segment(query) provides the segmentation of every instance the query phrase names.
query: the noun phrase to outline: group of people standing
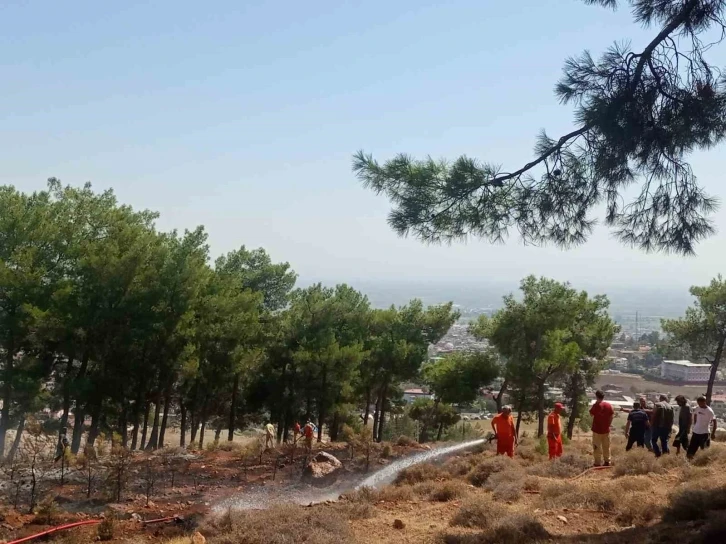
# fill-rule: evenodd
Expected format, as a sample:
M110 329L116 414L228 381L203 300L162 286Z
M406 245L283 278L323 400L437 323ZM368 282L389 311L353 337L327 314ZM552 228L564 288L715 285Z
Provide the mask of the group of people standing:
M634 404L628 416L625 431L628 441L625 450L630 450L635 443L640 447L646 447L658 457L670 453L669 443L675 418L673 408L668 401L667 396L661 395L658 402L649 408L644 397ZM678 427L673 444L678 455L682 447L686 452L688 459L692 459L699 449L704 449L710 445L710 440L714 438L717 424L714 412L707 404L705 396L700 396L696 399L697 405L693 411L684 395L678 395L675 400L679 408L678 421Z
M633 446L646 447L658 457L670 452L669 443L674 422L674 410L665 395L661 395L658 402L650 409L644 397L635 403L628 415L625 431L627 439L626 451L631 450ZM673 444L678 454L683 447L689 460L694 457L698 450L708 446L716 431L716 420L714 412L707 404L704 396L698 397L696 408L692 411L684 396L680 395L675 399L679 407L678 428ZM604 400L604 392L597 390L596 399L589 412L592 417L592 439L594 462L594 467L611 466L610 433L615 412L611 404ZM513 457L514 449L518 442L510 406L504 406L499 414L493 418L491 424L497 440L497 454ZM563 452L561 415L564 410L563 404L555 403L553 410L547 417L547 440L550 459L559 458Z
M298 439L301 436L304 440L305 448L309 451L311 451L314 436L317 431L317 427L309 419L303 428L297 421L293 427L293 444L297 445ZM274 425L270 422L268 422L265 427L265 449L274 449L275 445L275 430Z

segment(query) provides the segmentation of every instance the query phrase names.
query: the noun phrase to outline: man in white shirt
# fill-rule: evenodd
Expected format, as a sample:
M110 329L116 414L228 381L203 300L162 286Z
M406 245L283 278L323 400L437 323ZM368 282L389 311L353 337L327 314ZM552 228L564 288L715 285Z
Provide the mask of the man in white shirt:
M710 434L711 438L715 438L716 424L716 420L714 412L706 403L706 398L700 395L697 400L698 405L693 413L693 424L692 428L693 432L688 448L687 454L688 460L692 459L699 448L706 443L709 437L709 427L711 427Z

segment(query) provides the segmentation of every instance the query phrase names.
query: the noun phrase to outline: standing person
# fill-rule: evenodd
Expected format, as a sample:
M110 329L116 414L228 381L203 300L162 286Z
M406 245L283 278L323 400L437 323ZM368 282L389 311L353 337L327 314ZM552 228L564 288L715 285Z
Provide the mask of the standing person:
M610 450L610 429L614 415L614 411L611 404L605 401L603 391L599 390L595 392L596 400L589 412L593 419L591 428L593 435L592 440L595 466L602 466L604 461L604 466L610 466L611 461Z
M675 399L679 407L678 430L673 445L676 449L677 456L680 452L682 446L685 452L688 448L689 442L689 435L693 418L690 407L683 395L678 395Z
M497 455L506 455L513 457L515 444L517 444L517 440L515 428L510 406L504 406L501 413L494 417L491 422L492 430L493 428L497 441Z
M649 424L646 429L644 439L646 448L650 451L652 451L652 422L653 410L647 407L647 399L642 395L639 399L640 406L642 411L648 416L649 420Z
M644 447L645 443L645 434L650 425L649 417L641 408L641 404L638 402L634 402L633 409L628 416L625 429L625 435L627 439L626 451L629 451L632 447L634 443L639 447Z
M563 410L563 404L559 403L555 403L553 411L549 415L547 421L547 433L549 453L549 459L551 460L560 457L563 453L560 415Z
M305 446L309 454L310 450L311 452L314 433L314 427L311 421L309 419L303 429L303 433L305 441Z
M301 428L300 423L296 421L293 428L293 440L294 438L293 444L296 445L298 440L298 438L301 432Z
M706 443L709 438L709 426L712 426L710 437L715 439L716 424L716 420L714 412L711 407L707 405L705 396L700 396L696 399L698 404L693 413L693 431L687 451L687 457L690 461L694 457L699 448Z
M659 402L655 404L652 422L652 446L656 457L660 457L662 453L669 454L669 446L668 442L671 434L674 421L674 412L668 401L667 396L660 394ZM658 443L660 440L660 448Z
M268 447L268 443L270 448L274 449L274 436L275 430L273 425L269 421L264 429L266 429L265 448L266 450Z
M64 427L60 429L58 441L56 449L56 454L54 460L56 462L62 459L65 455L66 450L69 446L69 441L67 437L67 429L68 428Z

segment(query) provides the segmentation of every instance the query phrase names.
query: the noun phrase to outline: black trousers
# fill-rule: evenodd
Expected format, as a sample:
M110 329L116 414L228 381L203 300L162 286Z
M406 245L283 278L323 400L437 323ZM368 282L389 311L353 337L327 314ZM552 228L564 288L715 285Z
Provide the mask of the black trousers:
M697 451L705 445L709 438L709 433L701 434L693 433L691 436L690 441L687 452L689 458L694 456Z
M626 447L626 451L632 450L633 444L637 443L637 447L645 447L645 431L637 432L633 432L632 429L629 433L628 440Z

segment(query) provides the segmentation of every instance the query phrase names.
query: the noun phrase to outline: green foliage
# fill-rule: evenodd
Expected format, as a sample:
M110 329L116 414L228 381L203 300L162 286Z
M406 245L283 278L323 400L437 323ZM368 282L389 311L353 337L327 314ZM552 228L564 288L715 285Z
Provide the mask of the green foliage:
M394 207L388 218L392 228L401 235L412 234L426 242L448 242L473 236L500 243L514 228L526 243L541 245L549 242L565 248L583 244L597 223L592 211L605 208L605 221L623 243L643 249L693 254L695 244L715 231L708 217L718 203L703 191L686 159L693 150L710 148L726 137L726 94L718 68L707 61L708 52L725 37L720 31L726 24L726 3L719 1L630 1L635 21L653 30L653 39L640 51L632 50L628 41L617 42L596 59L588 51L567 59L555 93L560 102L573 105L576 128L560 137L551 138L543 131L535 141L535 158L520 167L502 169L497 162L485 163L464 155L452 161L431 159L417 160L403 153L381 164L361 151L354 156L353 170L364 186L386 195ZM614 0L584 0L614 8L620 4ZM635 181L641 181L640 190L629 190Z
M451 405L435 400L423 398L417 398L412 404L409 410L408 415L414 420L419 422L421 426L419 441L426 442L429 438L428 434L430 429L439 429L437 440L441 440L441 434L446 427L456 424L461 418Z
M480 388L498 377L499 367L495 354L491 352L472 353L456 352L439 360L428 363L422 368L422 377L429 386L432 392L443 402L453 404L461 404L470 403L476 400Z
M679 355L689 356L696 361L706 359L712 366L712 371L707 390L707 402L710 403L715 375L721 360L726 342L726 281L719 274L708 286L700 287L691 287L690 292L696 299L694 305L686 310L685 317L678 319L663 319L661 325L664 332L669 335L669 345L672 350L677 350Z

